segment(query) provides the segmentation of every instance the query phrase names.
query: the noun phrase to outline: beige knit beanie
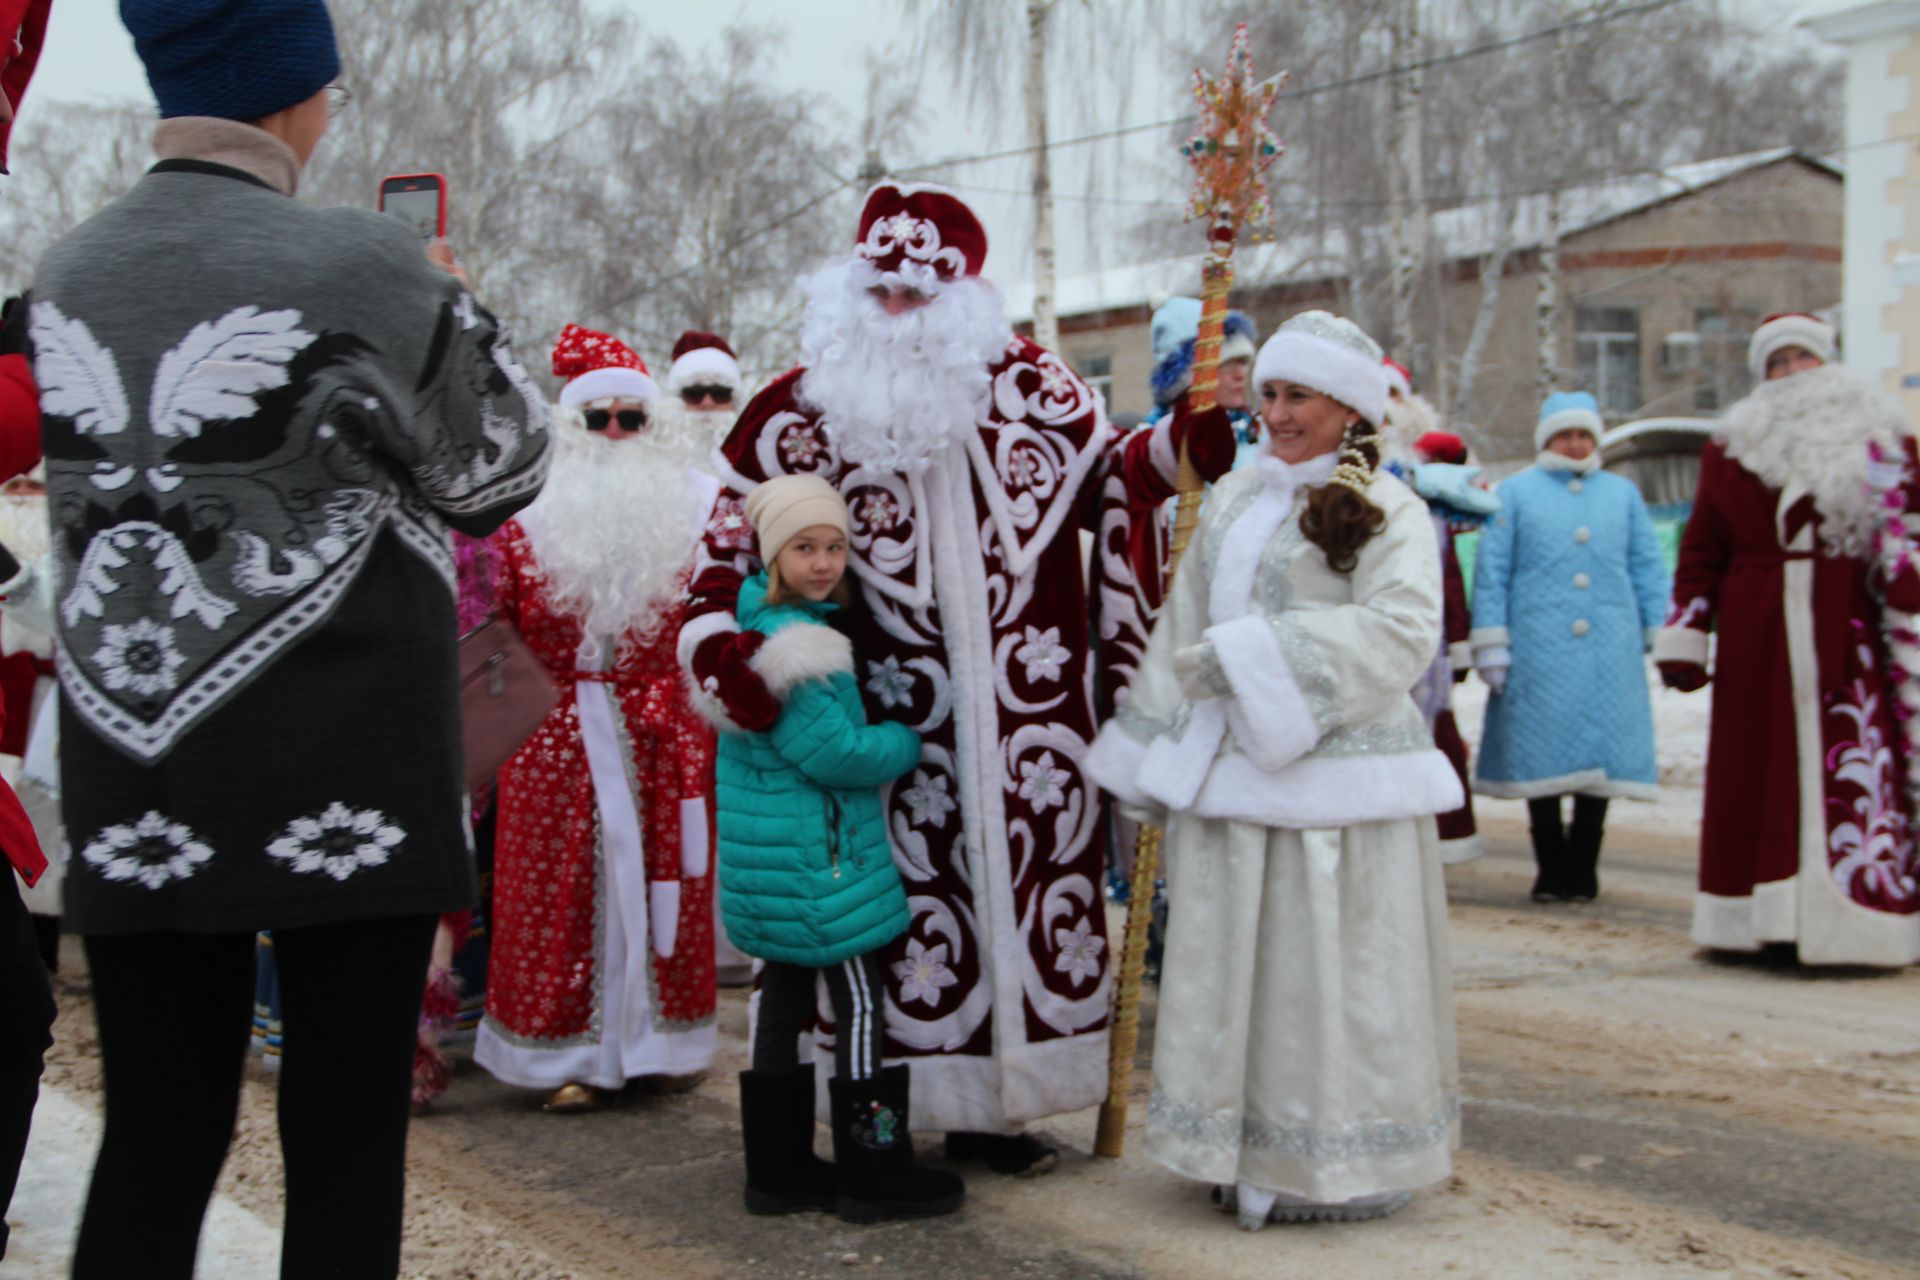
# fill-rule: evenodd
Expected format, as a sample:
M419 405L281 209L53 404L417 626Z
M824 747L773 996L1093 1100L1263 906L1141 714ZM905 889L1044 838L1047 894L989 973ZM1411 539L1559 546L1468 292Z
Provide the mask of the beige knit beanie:
M758 537L761 557L764 562L772 562L790 539L807 528L822 525L832 526L847 535L849 527L849 515L842 496L826 481L815 475L786 475L765 481L755 487L745 499L745 512Z

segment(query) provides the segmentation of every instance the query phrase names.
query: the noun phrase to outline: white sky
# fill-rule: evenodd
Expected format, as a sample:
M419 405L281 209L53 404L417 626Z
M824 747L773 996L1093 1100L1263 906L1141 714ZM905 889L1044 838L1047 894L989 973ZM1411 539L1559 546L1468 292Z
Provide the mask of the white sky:
M670 37L689 51L711 45L736 17L783 26L789 41L775 78L781 87L814 89L835 102L850 133L862 117L867 49L904 60L910 54L898 0L729 0L707 3L658 0L602 0L631 11L646 32ZM1098 223L1089 224L1087 204L1070 198L1088 189L1078 154L1057 152L1055 188L1062 198L1056 215L1062 275L1124 263L1129 256L1124 230L1151 207L1123 201L1166 198L1171 218L1184 195L1177 169L1164 165L1161 134L1138 134L1118 163L1109 154L1102 193L1123 202L1094 206ZM68 100L147 100L148 88L114 0L56 0L48 42L29 96ZM1161 48L1143 40L1131 53L1123 90L1111 83L1082 84L1076 108L1056 104L1050 123L1053 137L1167 118L1187 109L1185 79L1167 66ZM910 153L885 157L897 167L1019 145L1019 64L1008 67L1006 102L996 134L975 121L941 68L928 73L926 103L917 120ZM979 211L993 244L987 274L1010 287L1026 277L1031 228L1027 197L1014 194L1028 182L1024 159L964 167L945 175ZM1802 16L1851 6L1857 0L1723 0L1736 11L1778 21L1783 28ZM1311 83L1307 69L1294 68L1294 84Z

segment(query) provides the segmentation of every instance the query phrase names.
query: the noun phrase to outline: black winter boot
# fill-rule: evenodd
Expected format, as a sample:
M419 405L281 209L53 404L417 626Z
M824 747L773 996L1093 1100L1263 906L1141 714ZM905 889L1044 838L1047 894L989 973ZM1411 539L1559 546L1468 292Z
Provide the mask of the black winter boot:
M829 1084L832 1097L833 1139L838 1185L837 1213L844 1222L862 1223L945 1214L958 1208L964 1197L964 1182L951 1172L916 1167L909 1125L909 1068L892 1065L866 1080L833 1079Z
M836 1202L835 1167L813 1155L815 1091L814 1069L809 1065L794 1070L775 1072L744 1071L739 1074L742 1126L747 1172L744 1200L747 1212L758 1215L777 1215L809 1210L832 1211Z
M1560 796L1529 799L1530 832L1537 869L1536 879L1530 892L1531 900L1538 903L1562 901L1567 897L1566 883L1568 858L1567 837L1562 818Z
M1574 800L1573 818L1567 840L1566 877L1563 886L1564 897L1569 901L1582 903L1591 901L1598 895L1597 864L1603 837L1608 800L1603 797L1577 795Z

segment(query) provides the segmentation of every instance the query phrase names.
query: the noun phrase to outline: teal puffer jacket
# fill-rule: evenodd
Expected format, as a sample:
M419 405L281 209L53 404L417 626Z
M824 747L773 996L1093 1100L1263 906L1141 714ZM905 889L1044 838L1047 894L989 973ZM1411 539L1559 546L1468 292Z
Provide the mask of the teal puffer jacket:
M716 770L721 908L726 933L741 952L774 961L821 968L866 953L900 936L911 921L905 891L892 859L878 788L907 772L919 758L919 735L897 723L866 724L847 639L821 621L836 606L803 602L768 606L765 577L759 574L742 585L737 613L741 626L769 636L751 664L786 706L770 733L722 732Z

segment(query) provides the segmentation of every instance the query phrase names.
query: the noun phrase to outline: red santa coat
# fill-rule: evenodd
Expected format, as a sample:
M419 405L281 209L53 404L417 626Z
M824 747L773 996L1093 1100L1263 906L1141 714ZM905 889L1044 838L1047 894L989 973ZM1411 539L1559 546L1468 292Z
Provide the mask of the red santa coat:
M673 650L680 606L667 610L651 640L628 635L608 670L582 671L577 657L584 636L578 618L553 610L530 540L517 520L495 533L497 607L517 628L563 689L559 705L498 774L492 938L483 1040L482 1064L514 1083L546 1088L574 1080L610 1087L643 1074L678 1074L705 1068L713 1053L716 998L713 934L713 732L689 709ZM646 1025L619 1029L604 996L617 982ZM592 1066L607 1040L618 1040L619 1069L597 1079ZM620 915L621 955L606 945L608 913ZM641 866L617 855L637 844Z
M1717 440L1704 448L1696 501L1681 543L1670 618L1653 651L1660 661L1707 662L1709 632L1717 632L1699 883L1693 922L1694 941L1718 949L1752 950L1767 942L1794 942L1804 963L1898 966L1920 959L1920 912L1912 806L1902 782L1898 729L1881 630L1882 593L1890 586L1897 595L1920 601L1920 579L1874 587L1869 560L1831 554L1821 544L1822 520L1809 493L1797 484L1777 489L1737 462ZM1908 504L1920 507L1909 464Z
M796 395L802 369L785 374L752 400L721 451L725 467L679 649L686 664L702 641L731 628L739 581L758 567L742 495L775 474L817 473L839 488L851 510L850 569L862 601L853 636L856 671L871 718L900 720L923 734L922 761L884 794L895 859L905 880L914 920L888 954L887 1054L913 1067L915 1128L989 1130L1091 1105L1106 1094L1110 951L1104 929L1101 797L1080 766L1094 734L1095 656L1079 530L1099 533L1107 553L1095 558L1102 653L1119 685L1144 647L1146 625L1127 565L1132 514L1151 519L1174 485L1168 424L1118 440L1092 392L1053 354L1019 337L992 370L992 411L919 477L875 472L846 464L832 443L831 425Z

